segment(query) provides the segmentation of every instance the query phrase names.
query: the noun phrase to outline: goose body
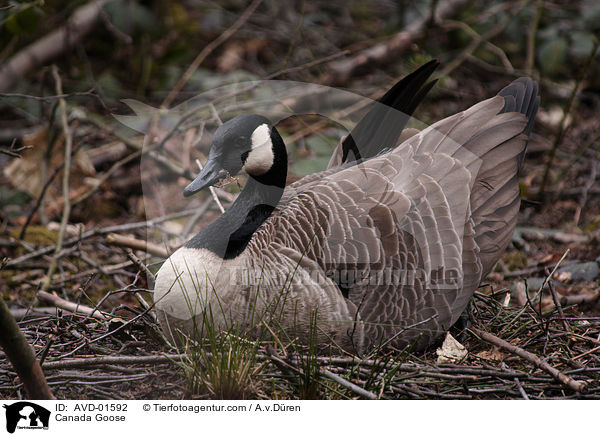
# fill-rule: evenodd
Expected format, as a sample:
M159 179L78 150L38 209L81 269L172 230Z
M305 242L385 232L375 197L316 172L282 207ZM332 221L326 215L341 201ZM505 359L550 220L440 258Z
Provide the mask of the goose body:
M536 83L521 77L502 90L498 95L418 132L402 132L406 119L372 110L337 148L326 171L307 176L286 187L287 157L284 142L268 120L258 115L241 115L223 124L216 132L206 167L183 193L189 195L243 170L250 176L239 198L224 214L177 250L157 272L154 297L158 318L164 331L175 341L179 333L202 336L209 329L254 329L265 325L305 340L315 325L321 343L333 344L358 353L380 344L427 346L458 319L481 280L488 274L508 244L515 225L520 202L517 175L539 102ZM402 80L379 101L410 115L433 83L424 84L436 65L433 61Z

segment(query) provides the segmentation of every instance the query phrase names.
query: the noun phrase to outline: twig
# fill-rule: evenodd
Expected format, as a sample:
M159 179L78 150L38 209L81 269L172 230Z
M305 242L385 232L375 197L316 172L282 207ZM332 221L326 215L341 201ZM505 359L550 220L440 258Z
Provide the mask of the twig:
M75 313L91 316L99 320L104 321L110 319L110 315L104 313L93 309L89 307L75 303L70 302L61 298L57 296L44 291L38 291L37 298L41 301L54 306L59 307L70 312Z
M538 290L534 299L538 299L542 291L553 276L563 261L567 256L570 252L570 249L567 249L552 270L550 274L546 276L542 284ZM528 305L524 305L515 315L512 320L504 326L501 333L502 333L509 329L520 317L525 311ZM526 293L527 298L529 302L529 295L530 294ZM540 303L541 305L541 298Z
M551 292L552 297L555 305L557 309L565 330L567 332L571 330L567 321L565 318L563 310L561 305L556 291L553 286L552 281L548 281L548 286Z
M162 222L189 216L195 213L195 209L191 209L148 220L139 222L108 226L104 228L94 229L85 232L79 236L70 239L64 242L65 247L80 243L82 241L93 237L121 231L128 231L141 228L150 228ZM55 250L55 245L42 248L10 260L6 263L5 267L13 268L22 263L41 256L49 254Z
M575 380L548 364L546 360L538 356L493 335L487 332L471 327L470 329L475 335L484 340L506 350L523 358L545 371L557 380L577 392L584 392L587 385L585 382Z
M56 244L55 255L50 264L47 273L47 278L42 285L42 290L46 290L50 286L52 277L58 264L58 259L56 255L61 251L65 235L65 230L70 217L71 205L69 197L70 181L70 175L72 148L72 137L67 118L67 108L65 98L60 98L59 103L60 113L62 128L65 138L64 163L62 184L63 204L63 208L60 226ZM62 94L62 82L57 67L53 64L52 72L56 85L56 94Z
M235 23L215 39L205 46L201 52L197 56L162 103L162 107L168 107L174 100L193 74L207 57L218 47L231 37L250 17L256 9L262 2L262 0L254 0L244 12L235 22Z
M596 346L598 347L593 348L570 359L570 361L574 361L580 358L600 350L600 346Z
M44 101L60 99L64 99L77 96L96 96L93 91L95 91L95 88L91 88L90 90L83 92L75 92L67 94L62 94L46 96L36 96L27 94L17 93L0 93L0 97L9 98L18 98L29 99L37 101Z
M530 399L526 392L525 391L521 383L518 378L514 377L516 378L513 379L523 399L528 400Z
M299 71L310 68L317 65L330 62L340 57L348 55L351 52L348 50L342 50L331 55L326 56L322 58L314 60L298 66L292 67L277 71L266 76L264 79L265 80L273 79L283 75Z
M561 297L560 301L562 305L573 305L586 304L590 304L596 301L600 296L600 292L596 291L596 294L585 294L573 295L565 296Z
M98 267L96 266L93 268L88 270L82 271L64 278L65 279L53 279L53 288L64 284L68 282L80 280L90 276L98 272ZM114 272L121 270L132 265L133 265L133 261L127 261L112 265L106 265L102 266L103 274L109 275ZM34 284L41 283L41 279L32 283Z
M378 399L377 395L364 389L337 375L326 369L320 368L319 371L322 375L334 381L342 386L363 397L369 399L374 400Z
M109 270L106 269L105 266L101 265L93 260L84 255L81 251L79 256L83 262L98 270L101 274L108 278L111 278L118 286L125 287L125 283L117 276L111 277Z
M208 198L197 208L193 216L188 219L184 228L181 233L181 237L184 241L188 236L198 221L204 214L208 209L211 203L212 199Z
M319 374L332 380L344 387L361 396L366 398L375 400L379 398L374 394L337 375L326 369L318 368ZM281 358L271 346L267 347L267 352L270 358L284 373L288 373L290 370L303 376L304 372L295 366Z
M452 29L460 29L467 33L472 37L473 41L478 43L478 46L484 44L488 49L496 54L501 60L508 73L514 72L514 68L504 50L487 40L497 34L496 30L493 34L487 34L483 37L470 26L468 24L461 21L447 20L443 24L443 26ZM506 26L501 26L500 29L501 30Z
M169 256L169 252L164 248L156 244L151 243L144 240L137 239L120 235L115 233L111 233L106 236L106 242L111 245L131 248L132 249L144 251L165 258Z
M17 138L13 138L9 149L8 149L4 147L0 147L0 153L16 158L21 158L21 152L32 148L32 146L24 146L17 148L15 148L15 143L16 145Z
M218 197L213 186L209 186L209 190L213 199L217 205L222 214L226 212ZM197 158L195 161L201 172L203 168L203 167L199 160Z
M141 259L134 254L131 248L127 248L126 253L130 260L132 260L134 263L140 270L145 272L152 281L154 281L155 276L154 275L147 267Z
M510 18L507 18L481 36L475 32L470 35L474 37L467 47L463 50L461 54L457 56L450 62L446 65L440 73L440 76L447 76L455 69L459 66L470 56L474 53L481 44L495 37L504 31L506 27L510 22L511 17L517 15L524 6L524 5L520 8L510 12ZM511 64L509 71L515 71Z
M52 308L39 307L35 308L16 308L10 310L11 314L17 321L21 321L26 317L42 316L46 316L50 315L53 316L57 316L57 308Z
M127 248L126 252L128 257L140 270L146 273L150 281L154 282L155 278L154 274L148 269L141 259L136 256L130 248ZM158 320L155 313L150 310L151 308L150 306L138 292L134 292L135 297L143 308L148 311L149 314L158 325Z
M173 354L142 356L107 356L88 358L77 358L54 361L48 361L43 364L43 368L47 370L81 368L85 368L110 364L125 365L154 364L167 363L183 359L187 356L183 353L181 354Z

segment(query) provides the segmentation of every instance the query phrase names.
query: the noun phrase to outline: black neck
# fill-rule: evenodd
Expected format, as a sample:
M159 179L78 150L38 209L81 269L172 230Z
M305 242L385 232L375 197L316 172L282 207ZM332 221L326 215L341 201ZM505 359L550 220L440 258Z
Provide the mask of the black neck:
M222 215L190 240L183 245L189 248L204 248L209 250L224 259L233 259L243 252L255 232L260 226L271 214L280 200L284 190L287 173L287 154L283 140L273 127L271 137L275 156L273 165L270 170L260 176L249 176L247 184L232 206Z

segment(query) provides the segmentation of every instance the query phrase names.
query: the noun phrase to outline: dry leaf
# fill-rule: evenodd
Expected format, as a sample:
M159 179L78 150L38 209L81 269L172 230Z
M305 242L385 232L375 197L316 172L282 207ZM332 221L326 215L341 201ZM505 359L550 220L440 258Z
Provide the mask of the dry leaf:
M21 159L15 159L3 168L4 175L16 189L25 191L33 197L38 198L48 178L60 164L64 162L64 142L62 138L56 141L52 148L46 175L41 173L42 163L48 151L47 128L42 128L23 138L23 145L33 147L23 153ZM73 164L70 175L71 189L75 190L81 186L83 177L95 175L94 167L85 151L79 150L73 156ZM53 212L60 210L56 205L62 202L62 170L50 186L46 194L45 199L56 199L52 208Z
M467 356L468 352L464 345L460 344L448 331L446 337L441 347L436 350L436 354L438 355L437 364L453 363L458 363L464 359Z
M505 354L502 353L497 347L493 347L492 350L488 350L477 353L475 356L485 360L500 362L505 358Z

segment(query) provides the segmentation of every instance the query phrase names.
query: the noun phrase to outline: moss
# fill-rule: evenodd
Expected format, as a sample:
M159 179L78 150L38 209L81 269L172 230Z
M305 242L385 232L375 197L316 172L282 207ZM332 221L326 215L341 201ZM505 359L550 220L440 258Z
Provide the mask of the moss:
M527 265L527 256L523 252L519 251L512 251L505 256L505 260L508 268L512 271L525 268Z
M37 245L51 245L56 243L58 238L58 232L49 229L43 226L38 225L36 226L28 226L26 232L24 239L25 242L30 244ZM19 238L22 228L18 227L11 230L9 234L16 239L20 239Z
M114 218L122 216L122 210L120 206L117 202L111 200L103 199L98 199L100 200L86 202L85 208L81 209L82 221L93 221L99 217L108 218Z
M582 227L582 231L590 233L593 232L599 229L600 229L600 214L599 216L595 216L592 221L588 224Z

